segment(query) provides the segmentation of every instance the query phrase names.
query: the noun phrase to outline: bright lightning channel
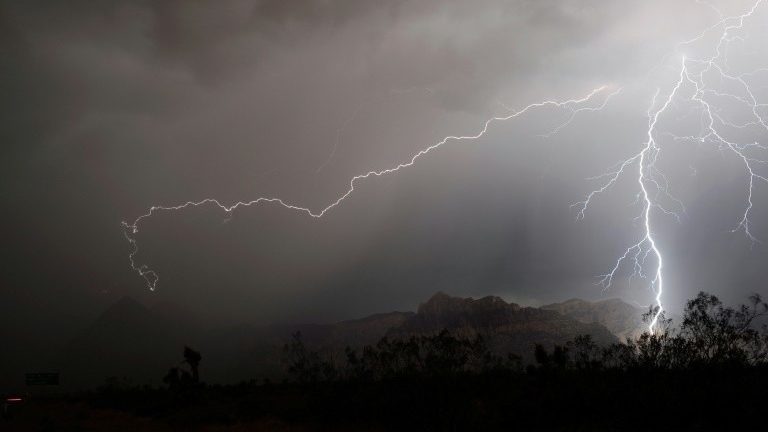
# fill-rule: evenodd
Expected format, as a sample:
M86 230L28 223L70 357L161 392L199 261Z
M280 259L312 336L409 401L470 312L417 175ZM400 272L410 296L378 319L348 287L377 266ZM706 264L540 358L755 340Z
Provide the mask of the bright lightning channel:
M372 177L378 177L393 173L413 165L422 157L451 141L477 140L486 134L491 124L510 120L521 116L534 109L549 106L567 109L572 115L562 124L558 126L558 130L570 123L576 114L583 111L594 111L604 108L611 98L620 92L621 88L615 89L606 95L602 104L597 107L584 107L578 106L591 100L599 94L608 90L609 86L605 85L594 89L583 97L561 101L555 100L548 100L531 104L506 116L495 116L485 121L482 128L476 134L457 136L447 136L432 145L417 152L407 161L387 169L370 171L366 173L357 175L350 179L348 189L322 209L316 210L287 202L282 199L273 197L261 197L248 201L240 201L230 205L224 205L218 199L208 198L197 201L189 201L179 205L171 206L151 206L148 212L138 217L132 222L121 222L125 229L124 234L126 238L132 246L132 250L129 256L131 266L146 282L149 289L154 291L159 280L159 274L144 264L138 265L134 259L139 250L136 235L139 231L139 223L160 211L177 211L192 207L196 207L204 205L214 205L228 214L242 207L248 207L264 203L275 203L287 209L301 212L313 218L321 218L328 212L346 200L356 189L356 185L359 181Z
M768 165L768 161L748 155L747 150L768 150L768 146L755 142L740 144L724 138L723 128L745 129L751 127L759 127L768 133L768 125L759 110L768 105L759 103L752 89L744 77L765 71L765 67L739 75L730 75L726 53L731 42L745 40L732 34L743 28L745 20L750 17L765 0L758 0L746 13L736 16L726 17L710 4L702 2L715 10L721 19L695 37L679 44L678 48L701 41L711 32L720 30L719 37L714 47L712 56L698 59L682 57L677 81L660 108L654 111L660 91L656 91L647 113L648 119L647 139L640 151L621 162L613 169L591 180L603 180L600 186L587 194L584 200L573 205L577 210L577 219L584 219L586 211L593 199L607 191L636 164L636 178L639 188L638 201L643 202L638 219L642 220L643 234L639 241L629 246L616 261L610 272L602 276L599 282L605 289L609 288L623 264L628 261L633 270L629 277L647 278L651 274L649 286L655 293L656 308L647 328L652 334L664 309L661 300L664 292L663 279L663 258L654 235L651 210L655 209L680 221L680 212L685 212L685 208L680 200L671 195L666 177L656 164L662 150L657 139L657 124L661 115L665 113L686 84L691 85L695 91L689 99L701 109L704 127L701 134L682 137L666 132L675 139L714 144L731 152L742 162L748 177L748 185L745 209L737 225L731 232L743 231L753 244L758 241L751 231L750 214L753 208L753 195L756 182L768 182L768 178L757 171L756 165ZM726 97L749 108L753 119L741 124L736 124L723 118L707 99L707 95ZM738 95L711 88L705 82L705 75L713 72L722 80L739 84L745 95ZM678 209L668 209L659 202L658 196L664 196L673 202ZM646 270L646 260L650 257L656 260L651 272ZM693 73L690 65L699 65L701 71Z

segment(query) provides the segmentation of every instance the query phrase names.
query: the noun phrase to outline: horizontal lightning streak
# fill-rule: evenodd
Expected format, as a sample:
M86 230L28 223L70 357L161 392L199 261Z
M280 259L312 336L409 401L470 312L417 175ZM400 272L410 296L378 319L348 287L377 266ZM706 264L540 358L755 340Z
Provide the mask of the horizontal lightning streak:
M600 85L581 98L571 99L562 101L554 100L548 100L531 104L506 116L494 116L485 121L482 128L476 133L472 135L454 136L447 136L435 143L417 152L406 162L401 163L394 167L381 170L374 170L350 178L348 189L335 200L318 211L314 211L310 208L290 203L276 197L261 197L248 201L240 201L230 205L224 205L218 199L208 198L197 201L188 201L182 204L173 206L152 206L147 213L139 216L132 222L122 222L125 237L132 246L132 250L129 256L131 266L146 282L150 290L154 290L159 280L157 272L142 264L136 265L135 257L139 250L136 235L139 231L139 226L142 221L150 217L159 211L177 211L192 207L196 207L204 205L214 205L228 214L242 207L248 207L262 203L275 203L287 209L304 213L312 218L320 218L347 199L355 190L356 185L359 181L372 177L380 177L414 165L420 158L451 141L477 140L486 134L492 123L510 120L521 116L534 109L549 106L561 108L565 107L572 111L572 116L564 123L558 126L557 131L568 125L576 113L587 110L598 110L605 106L610 98L619 93L621 89L615 90L607 95L600 107L590 109L582 107L575 109L571 106L586 103L609 87Z

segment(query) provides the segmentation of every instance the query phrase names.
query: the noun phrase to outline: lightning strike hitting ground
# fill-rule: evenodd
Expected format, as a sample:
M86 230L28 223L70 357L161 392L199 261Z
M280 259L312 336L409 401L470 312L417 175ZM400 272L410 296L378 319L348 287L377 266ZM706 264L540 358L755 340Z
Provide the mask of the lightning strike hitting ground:
M649 286L655 290L656 310L648 328L652 332L663 309L661 301L661 296L663 292L663 259L652 232L651 215L651 209L656 207L666 214L672 214L680 220L677 214L662 207L652 200L647 183L651 183L658 190L668 194L667 189L660 184L654 175L659 176L664 180L663 174L654 167L661 150L655 138L656 126L660 117L671 104L683 81L685 66L684 58L679 80L660 108L653 112L659 93L658 89L648 110L649 121L648 126L647 139L641 151L622 162L616 170L608 174L608 181L600 188L588 194L585 200L574 205L579 207L578 217L583 219L587 208L594 197L602 193L615 184L619 177L627 171L632 164L637 163L637 181L640 191L640 197L643 204L640 218L643 222L643 236L638 242L628 247L624 253L616 262L610 273L603 275L600 282L606 290L611 284L613 279L623 262L628 259L632 259L634 271L630 277L636 276L645 277L644 264L650 254L656 261L656 266Z
M714 145L736 157L743 165L747 179L747 189L744 212L732 232L742 231L753 243L759 241L752 233L750 216L753 206L753 194L757 183L768 183L768 177L759 171L768 167L768 160L754 155L760 151L768 151L768 144L760 142L768 131L768 121L761 112L768 104L759 102L749 82L749 77L768 72L766 67L738 74L731 73L727 53L731 43L744 42L748 35L739 35L745 23L766 0L757 0L750 9L741 15L727 17L716 7L706 1L696 0L717 14L720 20L694 37L678 44L676 51L702 41L711 34L719 35L709 57L680 56L672 89L656 89L647 112L648 122L646 136L638 152L630 156L605 173L590 179L600 182L600 186L588 193L582 201L574 204L578 219L583 219L591 203L617 184L620 178L632 175L637 185L636 203L640 208L637 218L641 226L640 236L618 258L609 272L601 277L599 283L607 290L625 265L632 267L628 279L638 278L648 280L648 286L654 293L656 306L648 329L652 333L664 309L662 305L664 260L654 232L655 216L671 216L679 222L685 211L683 203L672 195L667 178L658 165L662 150L661 136L670 136L673 143L691 142ZM487 119L477 133L460 136L449 136L417 152L408 160L393 167L369 172L352 177L345 191L323 208L315 209L288 202L276 197L260 197L227 205L212 197L171 206L154 206L131 222L123 222L125 236L132 248L129 257L131 267L143 278L150 289L154 291L159 280L158 273L144 264L137 264L136 257L139 249L136 237L142 222L160 211L177 211L192 207L213 205L230 214L239 208L266 203L278 204L286 209L301 212L312 218L321 218L349 197L365 179L391 174L415 164L417 160L449 142L476 140L484 136L492 124L517 118L535 109L549 106L566 110L569 114L566 120L542 136L549 137L567 127L579 113L604 110L611 98L622 90L602 85L581 98L538 102L516 111L505 107L510 114ZM659 122L674 106L687 101L700 116L702 127L699 133L681 136L659 130ZM752 118L748 121L735 123L722 114L728 107L715 104L721 98L748 108ZM745 143L729 137L729 130L758 131L754 140ZM725 81L743 90L739 94L716 86ZM602 103L589 105L592 100L603 93ZM682 102L684 92L693 93ZM318 170L326 166L327 160Z
M742 162L748 177L748 183L745 210L733 232L742 230L753 244L758 241L750 229L750 213L753 207L753 194L757 182L768 182L768 178L757 171L756 165L768 165L768 160L749 155L748 150L768 150L768 146L761 144L757 141L740 144L735 141L724 138L728 128L743 130L752 127L760 128L762 132L768 132L768 126L759 109L768 105L759 103L745 77L765 71L763 68L738 75L730 75L726 52L730 44L735 41L743 42L744 38L732 34L743 28L745 20L753 15L765 0L758 0L745 14L726 18L715 8L721 20L695 37L682 43L677 48L702 41L710 32L720 32L710 57L698 58L682 57L677 81L660 108L654 111L660 90L656 91L648 111L647 139L640 151L621 162L614 169L591 180L602 180L601 186L587 194L584 200L573 205L578 211L577 218L583 220L586 211L593 199L607 191L636 164L636 178L639 190L638 199L642 204L638 219L642 221L642 234L640 240L630 245L617 260L609 273L602 276L599 283L607 290L624 263L628 261L632 269L629 278L637 277L649 280L649 286L655 293L656 306L648 329L652 333L664 309L661 300L664 291L663 280L663 258L654 235L651 210L658 210L661 214L672 216L678 221L685 208L680 200L671 195L666 177L656 164L662 151L658 139L657 125L660 118L671 106L685 85L693 86L693 95L688 99L700 109L703 127L701 133L683 137L667 132L675 141L691 141L715 145L731 152ZM728 107L716 108L705 98L709 95L726 98L746 106L752 114L753 120L738 124L727 120L719 113ZM745 93L740 95L717 89L714 85L723 81L738 83ZM667 209L660 201L659 196L667 197L678 209ZM706 77L711 74L719 79L709 86ZM654 266L647 266L646 261L649 257L656 261ZM692 71L698 65L698 72Z

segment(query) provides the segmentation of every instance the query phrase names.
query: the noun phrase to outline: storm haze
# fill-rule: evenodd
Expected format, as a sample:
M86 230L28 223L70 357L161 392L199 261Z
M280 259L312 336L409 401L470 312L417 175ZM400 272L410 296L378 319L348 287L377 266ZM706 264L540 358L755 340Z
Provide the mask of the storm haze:
M597 184L589 179L639 151L647 137L649 107L656 91L668 95L677 80L681 55L705 56L711 45L677 46L728 16L745 12L754 2L642 1L323 1L235 0L220 2L4 2L0 8L0 130L3 154L0 160L3 239L1 311L13 340L32 340L62 323L76 328L125 295L147 304L171 303L218 323L330 322L382 311L412 310L438 290L462 297L496 295L508 301L536 306L577 297L592 300L616 297L646 308L654 295L643 281L628 281L626 267L608 291L596 284L640 233L633 178L625 178L590 207L583 221L571 205L582 200ZM655 234L665 257L665 307L674 313L700 289L736 303L752 292L765 292L767 248L735 229L744 211L749 180L738 159L718 148L667 139L662 164L672 191L686 206L679 220L656 213ZM160 279L154 292L129 265L130 246L121 227L156 205L171 206L213 197L226 205L267 195L319 211L345 193L353 176L409 161L416 152L451 135L476 135L490 116L504 116L537 101L581 99L600 86L606 87L583 106L600 109L572 112L549 105L489 127L482 139L450 142L394 174L360 180L347 200L319 220L269 203L226 213L211 205L158 213L142 221L135 261L156 270ZM765 68L768 6L763 4L744 26L750 37L728 54L736 73ZM658 124L665 131L685 136L700 131L700 115L682 100ZM754 189L751 231L758 240L768 239L768 186ZM768 73L750 76L759 100L768 99Z

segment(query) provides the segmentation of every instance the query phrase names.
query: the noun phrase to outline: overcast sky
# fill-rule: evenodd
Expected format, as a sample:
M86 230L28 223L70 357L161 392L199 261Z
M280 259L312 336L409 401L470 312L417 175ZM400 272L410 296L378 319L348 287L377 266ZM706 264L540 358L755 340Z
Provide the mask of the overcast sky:
M628 285L625 271L608 292L595 284L639 234L636 181L627 176L579 221L570 205L581 200L597 183L586 180L639 150L647 136L647 110L656 89L667 95L678 77L680 55L704 56L712 41L678 49L676 43L694 37L726 15L742 14L753 1L543 1L234 0L230 1L48 2L4 2L0 8L0 195L3 205L2 289L5 309L32 305L76 315L128 295L146 302L170 301L218 319L259 322L336 320L396 309L412 310L437 290L460 296L498 295L510 301L533 305L568 299L618 297L646 306L654 297L641 280ZM735 302L752 292L766 293L766 244L751 244L742 232L732 232L744 210L749 179L735 156L710 146L676 141L662 135L663 166L672 190L688 209L679 221L654 211L655 232L665 260L666 302L673 311L698 290L707 290ZM361 181L349 199L319 220L269 204L225 214L211 206L159 214L142 222L136 259L160 273L154 294L128 264L129 247L119 222L133 220L154 205L171 205L210 197L228 203L271 195L318 211L345 192L352 175L394 166L448 135L477 134L486 119L541 100L581 98L602 84L608 89L584 106L599 107L608 92L623 88L601 111L582 111L554 136L542 137L568 119L569 111L548 106L491 127L481 140L449 143L395 174ZM768 5L763 5L747 20L728 54L736 74L766 67ZM659 133L698 134L702 117L683 93L659 124ZM757 238L768 241L768 184L755 188L752 230ZM768 73L749 75L758 99L768 102ZM734 123L750 112L723 113ZM768 145L768 136L757 134L754 140Z

